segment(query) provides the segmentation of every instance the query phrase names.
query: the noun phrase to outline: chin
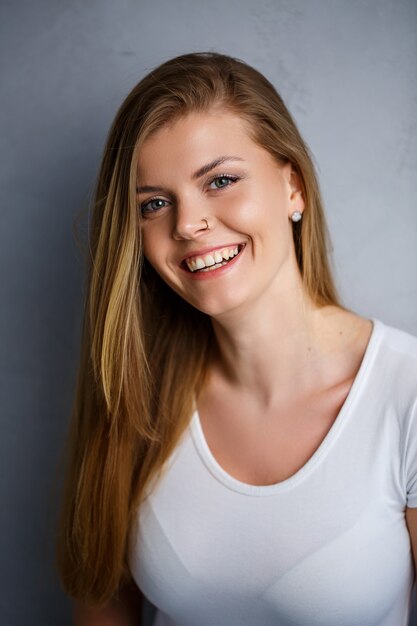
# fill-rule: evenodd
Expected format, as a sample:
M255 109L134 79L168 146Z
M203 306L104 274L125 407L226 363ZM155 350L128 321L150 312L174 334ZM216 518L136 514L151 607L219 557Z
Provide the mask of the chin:
M189 304L203 313L214 319L219 318L219 319L230 314L235 313L241 308L243 308L243 302L240 300L232 300L224 301L217 300L215 303L213 300L204 302L200 301L192 301L188 300Z
M247 286L241 283L239 287L235 284L235 281L222 285L213 283L210 287L206 284L207 293L201 293L199 287L197 293L194 293L175 282L165 279L166 284L183 300L199 311L213 318L220 318L239 311L245 309L250 301L255 302L258 294L248 293Z

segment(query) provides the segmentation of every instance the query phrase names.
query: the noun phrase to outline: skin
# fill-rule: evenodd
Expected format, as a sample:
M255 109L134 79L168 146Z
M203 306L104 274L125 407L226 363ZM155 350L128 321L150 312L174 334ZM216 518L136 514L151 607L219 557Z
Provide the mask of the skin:
M280 167L266 151L254 145L245 132L240 118L224 113L221 117L215 115L191 116L159 132L146 143L139 156L138 179L141 184L159 184L166 189L165 193L139 195L141 204L156 195L165 201L163 206L151 214L147 213L143 228L145 256L168 284L191 304L227 326L238 319L242 329L250 317L278 296L277 301L281 301L284 293L301 289L301 281L296 269L295 258L290 258L291 246L291 234L288 212L303 209L301 194L294 189L294 196L290 207L286 202L291 174L290 166ZM179 261L185 255L204 248L234 244L244 242L246 246L238 267L217 279L202 282L191 280L189 274L178 270ZM238 155L245 161L224 163L199 180L190 181L191 171L221 155ZM215 176L224 173L241 177L240 181L226 185L221 189L209 181ZM203 218L208 218L210 230L206 233ZM301 293L295 294L298 306ZM247 280L238 280L244 272ZM150 206L158 208L158 202Z
M305 294L294 251L291 213L305 210L300 182L290 164L279 163L266 151L251 140L246 123L236 115L222 110L204 113L193 113L161 129L147 140L140 152L138 163L138 186L157 186L158 192L138 192L138 204L143 213L142 231L145 256L167 284L188 302L211 317L219 349L219 358L211 365L209 384L199 403L199 412L210 447L226 470L249 482L241 467L246 463L255 481L271 482L288 477L306 462L328 432L344 401L359 367L372 330L372 321L334 306L316 307ZM244 244L244 248L233 264L222 272L206 273L204 280L196 280L181 265L182 260L198 251L238 244ZM242 160L225 162L200 178L192 179L192 173L223 154L237 156ZM417 545L417 517L415 509L407 509L406 518L414 551ZM276 455L277 440L283 440L282 454ZM240 177L236 182L226 181L221 175ZM288 449L294 451L293 459L286 457ZM239 457L230 455L232 449L238 450ZM283 466L276 465L277 456L282 459Z
M316 308L305 295L294 251L290 217L294 210L304 211L304 203L298 179L290 165L278 164L267 151L253 143L242 120L231 113L193 114L159 131L142 147L138 163L138 184L159 186L159 193L138 193L138 203L148 210L142 223L144 254L161 277L182 297L197 308L211 316L220 349L219 372L240 390L255 398L263 410L273 405L276 391L297 378L297 389L311 389L317 382L317 365L324 355L335 355L347 339L355 336L364 319L345 313L336 307ZM181 258L201 249L230 245L237 242L246 243L240 259L225 273L210 280L196 281L180 267ZM220 155L236 155L245 160L221 165L199 180L191 180L191 173ZM241 177L240 181L216 189L211 179L222 174ZM206 230L203 218L208 220L210 228Z

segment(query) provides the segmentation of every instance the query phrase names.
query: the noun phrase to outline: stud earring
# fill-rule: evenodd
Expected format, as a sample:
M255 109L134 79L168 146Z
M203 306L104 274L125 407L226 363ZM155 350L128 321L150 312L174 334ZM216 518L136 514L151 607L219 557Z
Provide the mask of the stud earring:
M294 222L297 222L301 220L302 218L302 213L298 211L294 211L291 216L291 220Z

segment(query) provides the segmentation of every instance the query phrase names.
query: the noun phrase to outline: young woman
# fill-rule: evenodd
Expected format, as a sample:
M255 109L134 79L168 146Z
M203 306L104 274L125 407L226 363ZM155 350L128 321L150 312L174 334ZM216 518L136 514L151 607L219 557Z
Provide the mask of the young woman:
M58 565L64 589L75 601L74 623L80 626L141 624L140 600L144 594L157 608L154 626L320 625L406 626L414 581L412 546L417 547L417 338L376 319L366 319L343 306L336 292L328 259L329 239L317 181L309 153L284 103L268 80L244 62L218 53L191 53L172 59L151 72L133 89L118 112L105 149L91 222L89 278L78 385L69 448L69 464L58 538Z

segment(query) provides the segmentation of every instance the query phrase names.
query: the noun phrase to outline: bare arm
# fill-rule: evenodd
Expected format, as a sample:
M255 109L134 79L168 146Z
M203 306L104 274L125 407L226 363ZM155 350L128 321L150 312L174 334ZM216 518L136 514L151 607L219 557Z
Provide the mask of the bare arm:
M406 521L408 529L410 536L411 543L414 559L415 571L417 571L417 508L406 508Z
M143 596L141 592L132 580L120 593L120 600L114 601L106 608L99 610L93 610L85 607L78 603L73 604L73 626L143 626L142 617Z

